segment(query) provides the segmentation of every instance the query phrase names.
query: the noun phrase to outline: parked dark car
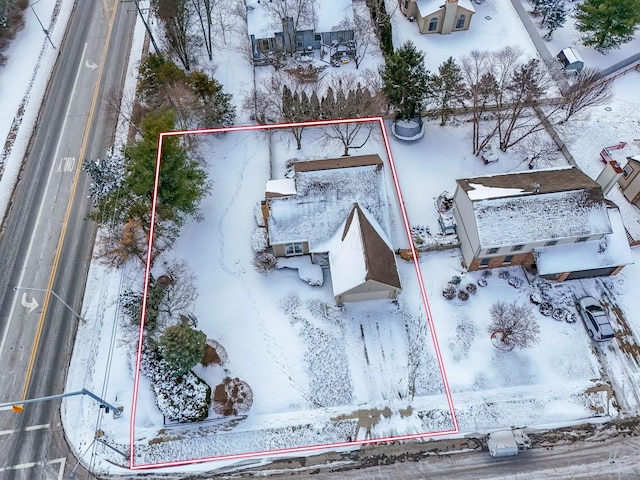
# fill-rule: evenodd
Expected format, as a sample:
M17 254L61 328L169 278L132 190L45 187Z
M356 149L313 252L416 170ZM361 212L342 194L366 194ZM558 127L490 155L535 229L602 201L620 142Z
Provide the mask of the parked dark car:
M582 318L589 335L594 340L600 342L611 340L614 336L614 332L610 322L604 310L599 302L593 297L587 296L578 300L576 306Z

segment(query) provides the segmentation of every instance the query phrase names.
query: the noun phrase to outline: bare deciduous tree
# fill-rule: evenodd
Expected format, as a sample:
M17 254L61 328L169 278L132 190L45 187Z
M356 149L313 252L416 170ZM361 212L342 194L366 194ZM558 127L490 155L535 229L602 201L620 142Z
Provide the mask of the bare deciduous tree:
M499 301L491 306L490 311L492 322L488 328L489 333L503 345L508 350L515 348L528 348L536 345L539 341L540 329L538 324L533 316L530 308L526 305L520 305L515 301L511 303L503 302Z
M167 50L178 59L186 71L190 71L193 54L194 43L192 33L192 27L193 17L192 13L193 5L189 0L155 0L156 13L164 28L165 38Z
M559 155L558 147L553 141L549 140L547 135L542 132L536 132L525 139L514 148L518 154L524 157L523 163L527 162L530 169L534 168L549 167L556 165Z
M552 88L553 82L547 68L535 59L524 62L520 62L521 50L509 47L497 52L482 52L474 51L463 59L463 70L468 84L473 126L473 153L479 155L495 136L498 136L500 150L505 151L532 135L544 129L545 122L554 117L562 106L562 102L550 102L544 111L540 107L545 95Z
M320 103L320 116L324 119L348 119L375 116L379 115L382 110L380 96L361 86L357 81L354 75L348 74L342 74L333 78L325 94ZM378 122L355 122L351 123L336 123L323 128L325 140L329 142L339 142L343 148L344 156L349 156L349 150L362 148L377 130ZM355 88L349 87L355 84Z
M612 97L611 84L609 81L603 79L600 71L594 68L584 68L576 81L565 93L566 114L560 123L564 123L577 113L589 107L601 105L610 101Z
M194 12L196 13L202 34L203 38L203 42L207 51L209 60L213 60L213 45L212 38L213 12L214 8L218 2L215 0L191 0Z

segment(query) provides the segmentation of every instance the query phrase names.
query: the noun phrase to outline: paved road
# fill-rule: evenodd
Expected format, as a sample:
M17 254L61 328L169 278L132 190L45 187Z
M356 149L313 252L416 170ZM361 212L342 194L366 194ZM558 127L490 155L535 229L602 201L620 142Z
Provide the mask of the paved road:
M81 159L102 157L112 141L114 122L103 107L105 92L121 90L136 13L116 0L83 1L76 4L24 163L24 167L0 236L0 306L0 403L62 393L78 318L61 300L79 312L96 227L83 219L90 206L86 195L87 177L80 170ZM0 479L57 479L73 470L77 461L70 453L60 425L58 401L25 406L24 412L18 415L7 409L0 411ZM80 467L76 478L90 478ZM39 290L12 290L17 286ZM48 295L46 290L52 290L57 296Z
M517 456L498 459L491 458L486 452L478 452L436 456L426 456L424 452L428 444L422 444L422 452L415 444L388 446L366 449L362 453L346 455L341 459L335 459L333 465L318 465L313 458L305 459L283 460L262 468L258 467L252 472L236 472L231 474L214 476L213 472L207 475L188 477L189 479L204 478L236 479L241 478L261 478L294 480L305 478L320 480L473 480L563 480L571 479L594 480L637 480L640 476L640 463L637 459L640 452L640 437L621 435L600 439L596 433L589 441L572 442L569 438L566 445L544 448L539 448L521 453Z

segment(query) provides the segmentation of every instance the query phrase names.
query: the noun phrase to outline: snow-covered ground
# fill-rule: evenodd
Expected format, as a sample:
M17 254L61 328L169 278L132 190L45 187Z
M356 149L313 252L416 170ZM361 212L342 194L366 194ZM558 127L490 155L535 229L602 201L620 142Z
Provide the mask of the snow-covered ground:
M0 116L0 143L2 147L0 154L0 219L4 218L9 202L9 196L13 190L44 95L49 78L58 54L42 31L38 17L49 33L53 46L59 46L63 38L67 22L74 3L69 0L41 0L24 12L25 25L4 53L7 58L7 63L0 68L0 104L2 112Z
M90 323L80 326L68 378L68 390L86 388L126 408L118 420L95 410L95 403L79 397L63 401L62 415L66 434L81 460L101 471L113 471L128 465L122 457L92 440L99 429L106 442L126 451L134 440L137 465L335 442L361 437L369 426L373 438L448 430L453 428L413 265L398 259L403 291L396 305L384 301L349 305L342 311L332 306L330 283L312 287L288 267L262 276L253 270L250 240L254 224L253 210L272 171L277 179L289 158L312 159L341 155L316 140L313 131L304 131L303 150L297 151L290 135L283 131L270 136L255 132L231 133L209 138L201 145L214 182L213 193L202 206L206 221L186 226L172 256L186 259L197 276L199 296L194 311L202 330L225 347L229 358L225 367L199 367L198 373L214 386L225 375L242 378L253 389L254 403L248 417L231 427L209 422L198 427L164 426L147 379L141 376L135 436L129 438L136 332L122 326L117 299L123 289L142 282L142 272L132 267L116 273L92 264L82 314ZM640 411L636 337L640 332L640 302L633 293L640 280L640 254L634 251L635 263L613 278L572 281L557 285L531 280L517 267L508 272L524 281L517 289L496 273L466 301L444 299L440 291L455 274L463 285L480 280L480 275L463 272L458 250L421 253L420 264L461 434L517 425L559 425L599 415L616 415ZM439 231L433 200L444 190L453 192L456 178L527 169L519 153L502 154L498 162L486 165L471 153L468 126L455 123L444 128L428 121L425 138L413 144L390 140L410 223ZM489 307L499 299L527 303L531 293L545 293L555 305L572 310L572 295L590 294L603 300L612 314L619 337L608 345L593 345L580 322L570 324L534 313L541 329L541 342L534 348L506 353L494 349L487 332ZM578 116L559 129L578 165L594 179L602 166L597 153L604 147L626 140L627 148L612 153L620 161L639 152L640 100L636 94L639 72L615 80L613 102ZM485 0L476 10L470 31L444 35L422 35L396 10L392 15L395 45L411 38L426 54L427 66L433 71L451 55L458 59L473 49L496 49L517 43L529 57L536 51L508 0ZM202 61L200 66L213 73L234 96L240 124L250 120L241 104L253 87L253 68L246 57L246 28L239 24L226 45L219 45L214 63ZM35 66L18 68L27 80L6 85L12 63L1 69L0 104L5 112L17 112L19 100L26 97L36 104L36 92L44 92L47 75L36 77L30 94L17 88L28 84ZM9 57L27 58L17 50L48 52L40 27L29 18ZM579 46L581 54L587 63L604 68L637 50L638 37L631 44L606 56ZM392 213L392 242L397 249L407 245L390 184L387 190ZM551 52L579 44L569 21L548 45ZM71 1L40 0L36 8L60 7L59 22L69 13ZM29 138L28 120L38 111L29 102L18 138ZM375 70L382 60L378 49L373 49L361 70ZM11 155L20 159L27 140L16 140ZM211 464L174 467L180 471L211 470ZM386 154L379 138L364 153ZM39 72L49 72L54 58L44 55ZM270 66L257 69L258 78L270 75ZM52 29L54 43L59 43L63 29ZM333 71L358 73L352 64ZM130 63L134 69L141 49L135 49ZM605 383L614 385L615 401L609 394ZM410 382L415 381L415 395L409 395ZM12 114L2 117L10 129ZM136 36L140 40L144 30L138 25ZM625 221L638 213L634 206ZM390 13L398 4L389 0Z

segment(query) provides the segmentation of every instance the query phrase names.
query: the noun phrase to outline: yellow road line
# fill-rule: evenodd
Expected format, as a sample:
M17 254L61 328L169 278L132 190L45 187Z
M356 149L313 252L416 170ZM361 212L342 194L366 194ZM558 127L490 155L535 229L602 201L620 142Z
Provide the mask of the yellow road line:
M78 182L87 145L89 135L92 125L99 92L102 80L102 76L112 33L118 4L118 0L113 0L112 14L108 19L108 29L107 36L98 71L98 79L96 84L82 141L71 192L66 211L47 287L47 291L45 295L33 345L31 352L22 393L22 400L26 399L36 357L48 308L51 295L50 295L57 272L61 253L67 231L69 218L70 218Z

